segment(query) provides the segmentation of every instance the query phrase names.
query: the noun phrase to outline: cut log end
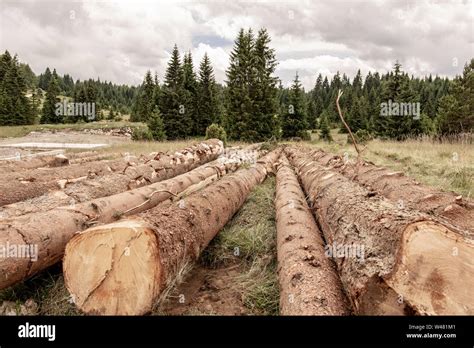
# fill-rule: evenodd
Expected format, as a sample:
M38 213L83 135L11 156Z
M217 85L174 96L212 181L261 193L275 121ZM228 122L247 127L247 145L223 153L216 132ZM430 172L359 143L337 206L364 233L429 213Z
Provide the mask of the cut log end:
M156 288L159 284L160 274L159 250L155 234L147 224L139 220L128 220L89 229L86 233L77 234L67 246L63 263L64 276L66 285L75 304L84 312L88 314L113 315L128 315L138 312L149 312Z
M371 314L398 314L405 315L410 314L433 315L474 315L474 298L472 294L474 283L472 276L474 272L474 244L443 226L430 221L423 221L409 225L405 231L398 257L398 265L392 273L383 280L389 286L368 286L365 299L361 304L364 308L363 312Z

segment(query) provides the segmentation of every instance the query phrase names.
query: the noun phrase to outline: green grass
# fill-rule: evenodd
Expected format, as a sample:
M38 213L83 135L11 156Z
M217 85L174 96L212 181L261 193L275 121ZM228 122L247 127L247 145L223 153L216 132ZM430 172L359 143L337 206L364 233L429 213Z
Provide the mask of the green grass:
M241 263L243 271L236 281L236 285L242 293L244 304L253 313L259 315L278 315L279 296L276 254L276 232L274 202L275 178L271 177L266 179L264 183L256 187L240 210L210 244L201 257L201 261L211 267L222 267L234 263Z

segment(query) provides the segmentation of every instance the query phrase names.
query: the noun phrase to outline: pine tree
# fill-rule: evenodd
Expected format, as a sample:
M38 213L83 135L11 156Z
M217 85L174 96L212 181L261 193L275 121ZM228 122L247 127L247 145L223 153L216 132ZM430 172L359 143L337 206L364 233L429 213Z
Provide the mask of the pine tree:
M296 75L290 90L289 99L287 107L287 113L283 116L282 125L283 138L301 137L302 133L308 128L306 107L304 92L303 90L297 74Z
M56 107L56 103L60 102L58 96L60 91L56 77L52 77L48 87L45 100L43 104L42 112L41 123L46 124L46 123L50 124L63 123L63 115L57 113Z
M132 114L131 121L136 122L146 122L151 116L154 109L155 103L155 84L152 76L150 71L148 70L145 75L144 80L140 89L140 92L136 102L137 102L137 106L134 113Z
M198 112L195 121L195 131L197 135L201 135L205 134L207 127L213 123L222 123L219 111L219 103L215 79L212 66L207 54L206 52L201 62L199 72L198 93L197 93L199 102L198 105Z
M190 133L190 126L191 120L187 119L189 115L186 111L186 98L183 86L183 70L181 66L179 52L177 47L175 44L166 72L164 84L161 90L160 107L163 118L166 134L169 139L179 139L186 138Z
M259 31L252 50L252 60L251 68L255 75L250 81L250 87L249 92L252 104L252 115L247 124L247 129L243 138L253 141L263 141L277 135L278 127L278 115L277 117L278 106L276 97L277 95L277 78L273 76L277 64L275 54L275 50L269 47L271 40L266 29L259 30Z
M330 142L333 140L330 131L330 129L328 117L328 112L326 108L321 115L320 122L320 139Z
M185 118L188 122L187 127L187 135L201 135L197 132L196 121L198 117L198 106L197 91L198 87L196 75L194 71L194 67L191 53L187 52L189 53L184 55L182 68L183 76L182 93L184 100L183 104L185 109Z
M150 131L152 135L154 140L159 141L167 140L166 139L166 133L165 135L164 125L158 106L155 106L153 111L147 122L148 128Z
M8 51L4 51L6 52L0 56L0 125L24 125L33 123L35 117L34 108L31 102L27 96L28 86L25 79L23 70L16 56L12 58Z
M469 64L466 64L463 71L463 75L456 78L453 83L449 94L441 98L437 118L438 129L440 134L447 135L455 134L463 132L472 132L474 129L474 59L472 59Z
M248 125L252 114L253 108L252 101L250 95L250 87L253 83L254 75L254 71L252 67L252 52L254 44L254 39L251 30L247 32L241 29L235 41L233 50L230 55L230 66L226 72L227 78L227 117L225 126L229 138L246 140L248 134Z

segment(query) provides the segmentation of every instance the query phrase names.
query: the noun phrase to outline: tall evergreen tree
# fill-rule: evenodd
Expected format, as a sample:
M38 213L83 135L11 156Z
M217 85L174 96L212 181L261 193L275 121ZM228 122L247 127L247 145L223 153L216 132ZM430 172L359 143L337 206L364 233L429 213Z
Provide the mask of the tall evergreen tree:
M438 130L440 134L447 135L457 134L463 132L472 132L474 129L474 59L471 59L470 63L465 65L462 76L456 77L448 95L442 97L440 101L440 105L437 116Z
M160 107L165 127L165 131L168 139L178 139L186 138L190 133L191 120L187 118L189 115L186 111L186 98L183 86L183 70L181 65L179 52L177 46L175 45L167 67L164 84L161 90Z
M252 116L247 124L247 129L244 136L247 139L253 141L260 141L267 140L277 135L279 126L278 121L279 119L277 113L278 109L277 96L277 89L276 87L278 79L273 76L277 64L274 49L269 47L271 40L266 29L259 29L259 31L252 50L252 70L255 74L250 82L250 96L252 103Z
M200 64L199 74L198 91L197 95L199 100L197 117L195 119L196 135L204 135L207 127L213 123L223 123L220 116L219 103L215 79L213 69L209 58L206 52Z
M254 75L254 70L252 67L252 52L254 44L254 38L252 32L241 29L235 41L233 49L230 55L230 65L226 72L227 76L227 108L226 130L230 139L246 139L249 135L247 131L253 108L250 92L250 87L253 83Z
M60 102L58 96L60 91L58 83L57 78L53 76L49 84L42 110L41 123L46 124L54 124L63 122L63 115L56 113L56 103Z
M197 89L198 87L196 75L194 71L194 67L191 52L187 52L189 53L184 55L182 68L183 76L182 92L183 98L183 103L186 113L185 117L188 121L187 135L200 135L197 131L196 122L197 117L198 119L198 108Z
M154 109L155 103L155 88L156 88L151 72L148 70L145 75L138 97L136 100L137 105L131 118L132 122L147 122L151 116Z
M307 115L305 99L304 92L301 84L298 77L297 73L291 87L289 95L289 99L287 107L287 113L283 116L282 125L282 137L287 138L301 136L303 131L308 129L307 119Z

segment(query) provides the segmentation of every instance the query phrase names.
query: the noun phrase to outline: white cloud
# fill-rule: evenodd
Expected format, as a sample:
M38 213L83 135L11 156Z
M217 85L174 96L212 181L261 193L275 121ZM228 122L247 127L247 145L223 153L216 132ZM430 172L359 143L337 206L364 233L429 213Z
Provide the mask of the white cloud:
M36 73L42 72L47 66L56 68L60 74L69 73L75 78L99 78L119 83L139 84L146 70L156 71L162 80L172 47L176 42L181 52L192 51L196 69L206 50L213 64L217 80L224 81L232 41L241 27L252 27L256 32L261 26L268 29L280 63L277 72L287 86L297 70L305 87L311 88L318 73L331 76L338 70L352 77L359 67L364 74L371 70L387 70L397 58L409 73L417 75L430 73L451 76L461 73L463 64L474 56L473 0L366 1L327 0L319 2L291 0L281 2L236 0L199 2L145 1L126 0L111 2L89 0L81 2L49 1L18 1L2 0L0 11L0 49L18 53L21 60L28 62ZM200 38L207 38L204 43Z

